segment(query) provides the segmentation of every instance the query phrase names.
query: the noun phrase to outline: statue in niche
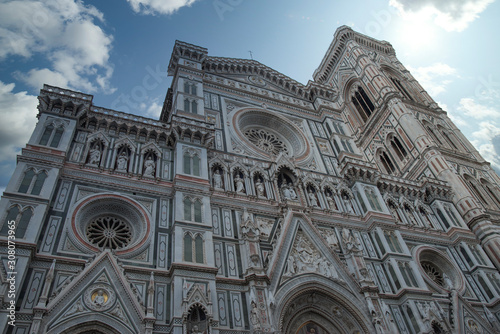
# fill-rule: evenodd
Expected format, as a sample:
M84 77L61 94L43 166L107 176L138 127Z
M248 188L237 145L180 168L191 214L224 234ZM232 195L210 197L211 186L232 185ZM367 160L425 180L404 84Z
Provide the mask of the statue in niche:
M408 205L404 205L405 213L406 211L406 217L407 215L409 225L413 226L417 226L418 225L416 220L411 209Z
M107 299L107 294L101 289L100 288L97 292L97 294L94 298L93 303L98 306L102 306L106 303Z
M333 199L333 195L331 193L327 193L326 196L327 201L330 209L333 210L338 211L338 208L334 198Z
M312 190L309 190L308 194L309 202L310 200L310 205L313 207L318 207L318 203L316 197L316 196Z
M290 193L291 199L293 200L297 199L297 195L293 186L292 183L289 183L288 186Z
M145 162L144 165L145 167L144 174L142 175L152 177L154 176L155 168L155 163L151 156L149 156Z
M291 198L292 200L291 193L290 189L286 184L282 186L282 191L284 199L290 200Z
M213 176L214 182L214 187L217 189L223 189L223 185L222 176L220 170L221 169L216 169Z
M347 213L354 214L354 211L352 205L351 200L348 194L344 192L342 195L343 202Z
M241 177L239 173L237 173L234 179L235 184L236 188L236 192L239 193L245 193L244 182L244 181Z
M120 171L126 171L127 169L128 159L128 155L124 150L120 155L117 161L117 170Z
M262 184L262 179L259 177L258 177L255 184L257 196L261 197L265 197L265 188L263 182Z
M203 332L199 330L198 326L196 325L195 324L192 328L190 333L193 334L203 334Z
M260 329L260 319L258 310L255 301L252 301L251 304L251 308L252 308L250 316L250 319L254 329Z
M454 289L454 285L452 281L449 276L445 273L442 274L442 275L444 283L443 286L446 289L450 290Z
M100 161L101 157L101 152L100 148L98 144L97 144L90 150L90 154L89 163L91 164L98 165Z

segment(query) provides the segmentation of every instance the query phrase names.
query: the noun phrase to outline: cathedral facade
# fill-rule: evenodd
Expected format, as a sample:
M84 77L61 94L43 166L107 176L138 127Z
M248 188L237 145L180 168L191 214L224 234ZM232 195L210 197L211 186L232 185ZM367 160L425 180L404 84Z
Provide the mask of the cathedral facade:
M500 178L396 57L393 46L358 33L341 26L311 81L304 85L256 61L209 56L206 48L176 41L167 71L173 78L159 119L152 119L95 106L91 95L45 85L40 93L36 129L17 160L17 167L0 201L0 288L2 333L29 334L246 333L320 334L403 333L500 333Z

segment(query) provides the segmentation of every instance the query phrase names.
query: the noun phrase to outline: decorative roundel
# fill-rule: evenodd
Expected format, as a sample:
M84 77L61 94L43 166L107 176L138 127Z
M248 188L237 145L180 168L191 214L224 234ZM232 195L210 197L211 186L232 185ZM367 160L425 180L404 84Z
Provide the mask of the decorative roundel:
M415 256L418 260L419 265L424 278L428 284L436 289L442 289L450 291L451 289L464 290L464 282L459 270L454 263L439 251L427 246L421 246L417 248Z
M248 80L252 83L259 86L265 86L266 84L264 80L257 76L253 76L253 75L248 77Z
M102 283L96 283L89 287L86 291L84 295L84 302L86 306L95 311L103 311L107 310L112 307L116 300L116 294L112 288L108 284Z
M286 155L298 159L304 158L310 151L306 140L300 129L284 118L265 110L242 110L236 114L233 120L234 127L239 136L250 144L248 147L253 147L267 155L276 156L282 152Z
M150 232L150 220L148 215L144 209L136 202L124 196L113 194L100 194L88 198L81 202L75 209L72 215L71 225L73 233L69 235L75 246L82 251L89 253L98 252L104 249L112 249L119 255L123 255L134 256L145 250Z
M245 131L244 134L248 139L248 140L261 149L273 155L277 155L281 152L284 152L287 156L289 153L288 148L284 142L276 135L267 131L263 129L256 129L252 128Z
M132 239L131 228L125 221L119 218L110 216L102 216L104 217L99 217L89 223L86 228L86 234L89 241L93 244L101 248L120 249L126 247Z

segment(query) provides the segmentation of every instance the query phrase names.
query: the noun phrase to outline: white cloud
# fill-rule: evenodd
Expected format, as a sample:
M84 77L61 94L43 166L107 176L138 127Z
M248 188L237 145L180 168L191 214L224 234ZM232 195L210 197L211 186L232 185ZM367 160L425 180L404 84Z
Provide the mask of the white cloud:
M460 111L465 115L476 119L493 118L500 119L500 111L493 108L476 103L473 98L462 98L460 101L460 105L458 109Z
M21 56L27 58L40 55L45 56L51 65L47 68L34 68L26 72L15 72L17 78L36 88L40 88L45 83L63 86L88 92L93 92L99 90L106 92L113 92L109 82L114 69L108 61L113 37L107 34L95 23L103 21L103 14L94 7L89 5L85 5L81 0L47 0L43 1L29 0L7 1L0 2L0 60L5 59L10 56Z
M495 123L486 121L480 123L480 129L472 134L473 138L472 143L478 150L485 160L489 161L496 170L500 169L500 156L498 153L499 147L495 147L495 143L494 140L500 138L500 128Z
M452 82L451 78L457 77L457 71L453 68L446 64L440 63L436 63L430 66L414 68L408 66L408 68L412 74L427 92L433 97L445 91L448 84Z
M389 0L390 5L401 10L402 14L409 14L422 16L423 21L433 17L435 24L443 28L448 31L462 31L484 11L490 3L496 0L427 0L423 1L407 0Z
M0 122L0 162L11 161L15 159L15 155L19 152L20 148L25 146L35 126L36 122L37 107L38 101L36 96L29 95L25 92L14 93L13 91L15 84L6 84L0 81L0 118L3 122Z
M160 14L171 14L175 12L181 8L185 6L190 6L197 0L127 0L130 4L135 12L145 14L153 14L151 15Z

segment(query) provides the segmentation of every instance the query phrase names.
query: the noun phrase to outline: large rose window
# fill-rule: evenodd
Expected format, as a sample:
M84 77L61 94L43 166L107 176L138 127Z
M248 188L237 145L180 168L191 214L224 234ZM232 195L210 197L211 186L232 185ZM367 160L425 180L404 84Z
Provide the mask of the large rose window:
M299 160L307 157L309 153L309 147L301 129L285 118L279 115L268 111L247 110L243 110L236 114L233 120L234 127L240 138L247 142L246 147L253 147L255 152L259 152L269 156L276 156L281 153Z

